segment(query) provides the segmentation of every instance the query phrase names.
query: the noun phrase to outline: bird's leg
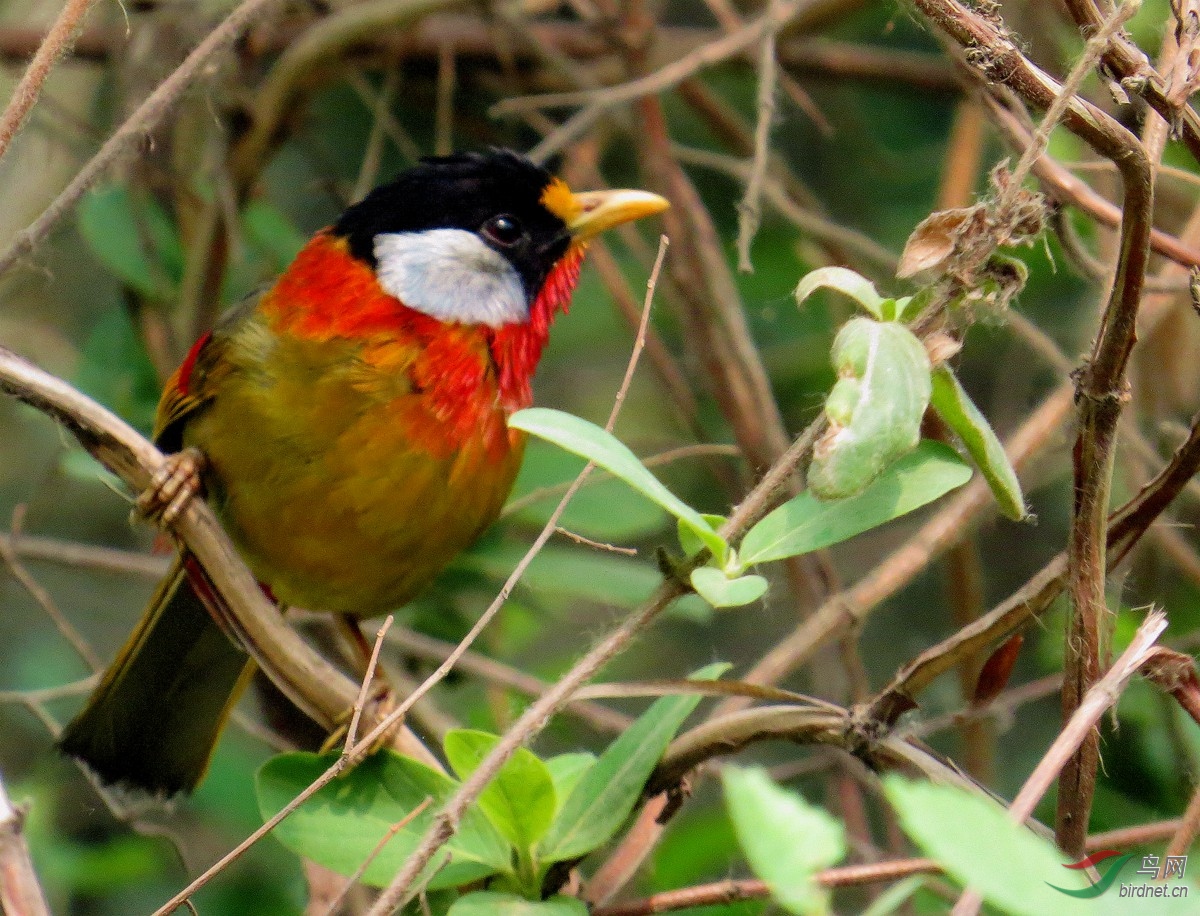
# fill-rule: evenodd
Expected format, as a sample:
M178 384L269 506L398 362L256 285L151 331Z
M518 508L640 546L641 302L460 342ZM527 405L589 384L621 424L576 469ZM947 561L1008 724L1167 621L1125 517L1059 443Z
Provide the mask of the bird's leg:
M136 508L140 515L163 524L171 524L202 489L201 473L205 465L204 454L194 447L189 447L180 452L167 455L162 467L154 474L148 487L137 499Z

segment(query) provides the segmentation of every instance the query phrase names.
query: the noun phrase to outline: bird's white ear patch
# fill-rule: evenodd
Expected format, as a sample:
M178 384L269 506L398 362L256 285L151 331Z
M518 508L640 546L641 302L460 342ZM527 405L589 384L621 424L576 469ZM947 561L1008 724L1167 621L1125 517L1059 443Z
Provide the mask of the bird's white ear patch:
M511 263L472 232L459 229L433 229L420 232L377 234L374 240L377 278L382 288L407 306L443 321L498 326L527 321L527 300L522 281Z

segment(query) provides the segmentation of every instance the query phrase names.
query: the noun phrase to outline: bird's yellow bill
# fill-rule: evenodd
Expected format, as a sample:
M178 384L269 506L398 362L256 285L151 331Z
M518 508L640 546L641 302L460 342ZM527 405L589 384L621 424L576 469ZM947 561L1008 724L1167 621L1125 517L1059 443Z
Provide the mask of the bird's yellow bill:
M656 194L638 190L609 190L575 193L570 191L562 181L554 181L544 192L542 202L545 207L564 221L575 241L584 241L606 230L630 221L662 212L671 205L666 199Z

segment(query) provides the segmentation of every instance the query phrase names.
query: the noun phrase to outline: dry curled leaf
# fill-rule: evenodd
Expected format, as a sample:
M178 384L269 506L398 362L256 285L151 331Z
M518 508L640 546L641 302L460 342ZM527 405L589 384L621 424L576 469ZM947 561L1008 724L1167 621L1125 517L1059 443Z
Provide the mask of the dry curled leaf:
M1005 163L1001 163L991 174L992 192L988 199L972 206L935 212L920 223L910 235L900 260L897 277L906 278L922 272L935 270L951 277L966 290L973 290L979 285L999 249L1029 243L1043 231L1046 215L1046 206L1042 194L1015 185Z
M978 225L986 219L984 205L935 212L918 224L907 241L897 269L897 278L907 278L927 270L931 270L944 264L960 248L960 240L972 225Z

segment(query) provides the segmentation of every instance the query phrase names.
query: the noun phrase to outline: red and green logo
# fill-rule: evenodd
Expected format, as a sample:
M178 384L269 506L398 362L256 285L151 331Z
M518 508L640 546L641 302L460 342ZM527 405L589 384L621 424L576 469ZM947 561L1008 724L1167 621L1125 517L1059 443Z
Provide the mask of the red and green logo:
M1101 876L1087 888L1079 889L1067 889L1045 882L1052 888L1071 897L1087 899L1095 898L1107 891L1116 880L1121 870L1135 856L1131 854L1121 854L1116 850L1103 850L1088 856L1078 862L1064 865L1067 869L1080 870L1096 866L1103 862L1109 862L1104 869L1097 869Z

